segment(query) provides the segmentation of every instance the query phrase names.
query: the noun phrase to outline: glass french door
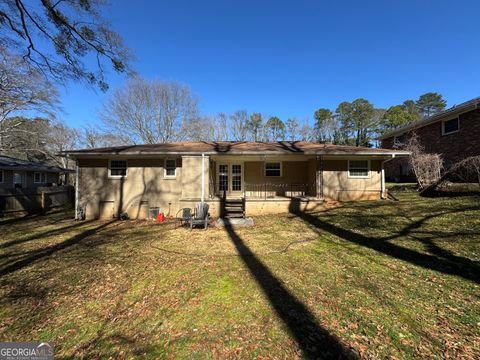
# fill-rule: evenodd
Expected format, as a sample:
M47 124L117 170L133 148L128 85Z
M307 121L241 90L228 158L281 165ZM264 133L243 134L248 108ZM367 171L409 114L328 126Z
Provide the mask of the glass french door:
M226 192L229 196L241 195L243 188L243 164L237 163L219 163L217 171L218 175L218 188L221 193Z
M228 164L219 164L218 173L219 178L218 182L219 186L219 190L220 192L229 191L229 168Z

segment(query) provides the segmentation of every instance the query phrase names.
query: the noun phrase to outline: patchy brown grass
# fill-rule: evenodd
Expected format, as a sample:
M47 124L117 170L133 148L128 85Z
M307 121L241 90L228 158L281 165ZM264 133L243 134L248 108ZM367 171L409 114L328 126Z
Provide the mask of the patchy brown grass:
M297 330L288 317L298 317L298 305L292 305L293 298L313 315L316 324L334 337L346 348L351 347L364 358L454 357L475 358L480 354L480 290L479 286L480 234L480 199L476 197L421 199L414 191L399 192L400 202L384 202L345 203L342 207L312 214L257 217L255 228L234 229L234 234L251 253L241 252L226 229L192 230L174 229L172 223L160 224L140 221L110 222L74 222L69 212L58 211L42 216L0 220L0 341L46 340L55 342L57 358L85 357L90 358L298 358L309 354L295 336ZM277 280L289 299L273 300L266 281ZM290 316L277 310L281 303L294 307ZM257 272L259 264L264 267L265 274ZM254 266L248 263L254 256Z

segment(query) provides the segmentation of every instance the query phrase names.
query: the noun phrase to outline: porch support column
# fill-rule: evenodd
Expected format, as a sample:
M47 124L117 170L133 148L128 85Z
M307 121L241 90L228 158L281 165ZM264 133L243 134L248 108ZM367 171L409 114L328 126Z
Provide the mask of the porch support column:
M389 161L393 160L395 158L395 154L392 154L391 158L383 161L381 163L381 189L380 194L382 199L384 199L388 197L388 195L386 189L385 173L384 164Z
M323 198L323 156L317 156L316 167L316 184L315 182L316 188L316 198Z
M79 165L78 160L76 160L76 164L75 183L75 220L81 220L79 214L79 177L80 179L79 172Z
M205 191L205 154L202 153L202 157L201 172L201 183L202 181L201 188L201 201L202 205L204 203Z

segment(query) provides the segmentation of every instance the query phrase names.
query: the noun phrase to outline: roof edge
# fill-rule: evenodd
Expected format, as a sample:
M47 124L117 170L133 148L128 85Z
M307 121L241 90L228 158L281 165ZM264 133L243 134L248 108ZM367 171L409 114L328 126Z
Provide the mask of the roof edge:
M361 151L353 153L349 153L344 151L320 152L321 151L309 151L293 153L273 152L263 152L247 151L231 153L213 152L144 152L140 151L125 153L88 152L70 152L66 155L75 158L81 157L96 156L106 157L113 156L129 157L134 156L144 156L146 157L158 155L192 155L201 156L202 154L207 155L226 155L230 156L253 155L283 155L287 156L304 155L324 155L353 156L357 155L368 156L404 155L409 156L411 152L399 150L392 150L384 149L384 152L377 152Z
M425 126L442 120L446 117L457 115L474 110L479 108L480 104L480 96L475 98L467 101L456 106L450 108L432 116L394 130L384 135L377 137L377 140L383 140L403 133L407 131Z

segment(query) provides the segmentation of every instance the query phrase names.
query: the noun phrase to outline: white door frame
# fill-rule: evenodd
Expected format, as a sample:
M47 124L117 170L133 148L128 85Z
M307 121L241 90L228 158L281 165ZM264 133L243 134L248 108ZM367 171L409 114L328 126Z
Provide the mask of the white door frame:
M244 161L236 161L232 160L230 161L217 161L216 166L217 174L216 178L217 184L220 184L220 172L219 170L221 165L227 165L228 173L227 171L228 181L226 195L232 197L241 197L243 193L244 189ZM236 191L232 191L233 183L233 176L232 165L241 165L241 189ZM218 186L218 191L223 192Z

